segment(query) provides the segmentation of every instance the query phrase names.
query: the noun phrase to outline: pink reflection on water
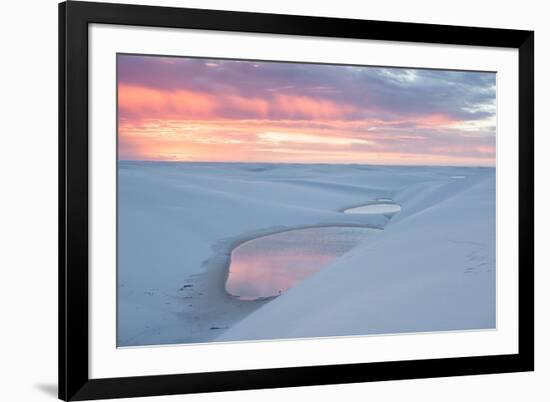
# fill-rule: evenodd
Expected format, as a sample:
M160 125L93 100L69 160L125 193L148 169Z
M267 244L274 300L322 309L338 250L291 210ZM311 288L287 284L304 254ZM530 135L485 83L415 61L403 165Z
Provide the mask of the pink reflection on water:
M243 300L252 300L265 297L277 296L318 271L362 241L372 229L352 227L323 227L319 228L302 229L279 233L254 239L243 244L234 249L231 256L231 263L226 288L229 293Z

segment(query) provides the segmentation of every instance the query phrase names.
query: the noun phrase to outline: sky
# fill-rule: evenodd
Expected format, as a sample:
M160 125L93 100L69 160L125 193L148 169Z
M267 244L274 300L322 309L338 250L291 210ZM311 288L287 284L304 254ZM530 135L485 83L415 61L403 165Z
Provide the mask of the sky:
M399 165L435 165L494 166L496 142L496 77L495 73L397 68L175 57L118 55L118 127L120 160L241 162L296 163L353 163Z

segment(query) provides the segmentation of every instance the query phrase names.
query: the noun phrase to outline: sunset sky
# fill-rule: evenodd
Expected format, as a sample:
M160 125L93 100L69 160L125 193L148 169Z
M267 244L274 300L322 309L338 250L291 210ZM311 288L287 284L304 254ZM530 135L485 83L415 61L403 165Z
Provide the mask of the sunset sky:
M348 66L127 55L118 55L119 160L130 160L311 163L337 163L455 165L494 166L496 139L496 74L489 73Z

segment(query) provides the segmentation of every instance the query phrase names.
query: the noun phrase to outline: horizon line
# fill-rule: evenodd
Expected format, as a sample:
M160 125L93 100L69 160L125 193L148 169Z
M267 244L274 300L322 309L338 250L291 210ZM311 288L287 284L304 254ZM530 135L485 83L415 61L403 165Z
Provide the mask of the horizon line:
M208 161L206 160L202 161L166 160L150 160L142 159L144 160L130 159L117 159L117 163L122 162L130 162L134 163L138 162L155 163L181 163L190 164L194 163L201 164L256 164L279 165L348 165L371 166L405 167L445 167L468 168L496 168L496 163L493 165L451 165L423 164L380 164L376 163L338 162L317 162L313 163L309 162L265 162L257 161L253 162L229 161Z

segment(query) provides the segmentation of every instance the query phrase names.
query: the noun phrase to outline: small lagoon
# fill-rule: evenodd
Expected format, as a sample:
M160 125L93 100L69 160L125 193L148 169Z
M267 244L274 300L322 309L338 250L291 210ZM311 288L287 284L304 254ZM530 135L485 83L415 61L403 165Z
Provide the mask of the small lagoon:
M292 230L259 237L248 241L238 246L232 251L228 277L226 284L226 289L229 294L242 300L254 300L275 297L286 291L313 274L319 271L379 230L365 227L347 226L327 226Z

